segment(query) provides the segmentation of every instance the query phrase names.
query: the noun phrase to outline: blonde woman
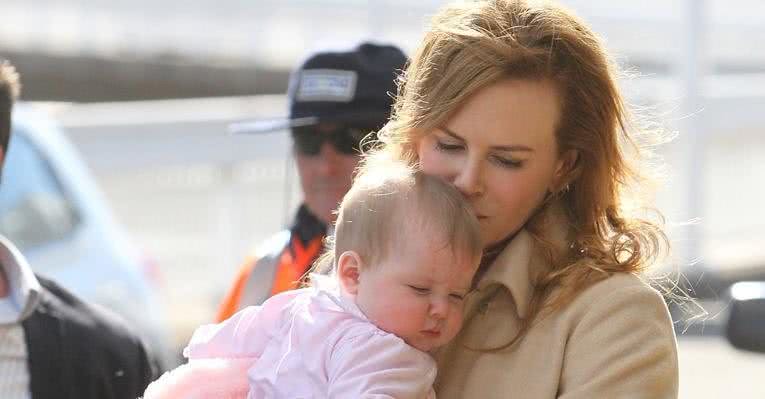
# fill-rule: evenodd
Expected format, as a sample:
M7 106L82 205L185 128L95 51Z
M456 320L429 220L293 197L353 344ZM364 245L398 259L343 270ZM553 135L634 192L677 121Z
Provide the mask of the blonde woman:
M642 274L652 263L666 240L660 225L630 215L627 194L637 192L648 166L640 162L641 149L635 129L615 81L616 69L597 35L571 12L555 4L504 0L458 3L440 10L402 77L393 117L380 134L382 145L366 157L364 169L382 167L378 162L390 158L402 159L453 184L468 199L480 221L485 254L466 305L464 328L455 340L437 352L438 370L436 389L439 398L676 398L678 387L678 365L673 325L661 295L647 285Z

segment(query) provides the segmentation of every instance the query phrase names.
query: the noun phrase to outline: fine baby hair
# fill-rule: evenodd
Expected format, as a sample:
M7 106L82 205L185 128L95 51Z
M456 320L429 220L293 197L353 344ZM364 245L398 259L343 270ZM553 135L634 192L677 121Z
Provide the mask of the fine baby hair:
M317 262L314 271L326 273L332 269L334 262L345 251L356 251L367 266L371 267L408 240L421 239L441 240L445 249L449 247L454 256L466 261L478 263L482 252L478 220L460 192L449 184L436 177L425 175L414 166L410 166L405 163L388 159L375 159L378 167L367 168L354 179L353 185L339 206L334 237L327 240L327 249Z

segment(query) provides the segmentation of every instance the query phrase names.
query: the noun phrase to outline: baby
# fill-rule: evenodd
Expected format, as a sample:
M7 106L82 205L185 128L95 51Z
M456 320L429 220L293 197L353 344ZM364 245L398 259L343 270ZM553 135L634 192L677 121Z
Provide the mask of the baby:
M339 207L334 240L318 264L332 269L329 275L311 274L312 287L276 295L262 305L246 308L220 324L203 326L196 331L184 352L190 362L165 375L148 388L145 399L172 398L338 398L386 397L395 398L435 398L432 386L436 375L435 363L428 352L445 344L457 334L462 324L463 303L479 263L482 249L478 223L459 192L448 184L399 163L392 163L385 171L359 175Z

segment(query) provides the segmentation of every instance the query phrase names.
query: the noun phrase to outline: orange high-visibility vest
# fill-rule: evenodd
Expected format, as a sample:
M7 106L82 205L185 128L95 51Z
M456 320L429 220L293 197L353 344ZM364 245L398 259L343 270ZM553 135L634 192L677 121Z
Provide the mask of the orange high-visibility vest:
M299 237L293 237L289 229L279 233L267 241L257 252L255 256L247 259L241 267L233 286L224 299L219 308L216 318L218 322L225 320L246 306L261 304L272 295L297 288L301 278L307 271L320 254L324 235L314 237L304 245Z

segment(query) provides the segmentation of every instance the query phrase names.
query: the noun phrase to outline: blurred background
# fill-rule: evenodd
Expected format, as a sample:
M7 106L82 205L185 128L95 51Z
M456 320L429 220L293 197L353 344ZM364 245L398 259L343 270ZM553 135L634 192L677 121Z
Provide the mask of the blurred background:
M196 325L209 322L244 257L253 246L286 225L301 199L286 132L254 136L228 136L227 124L250 118L286 115L285 91L289 71L307 51L323 47L349 45L363 39L395 43L410 53L418 43L429 16L444 2L432 0L107 0L3 0L0 4L0 56L14 63L22 75L24 104L16 115L15 154L7 168L0 201L0 229L21 245L34 267L57 278L85 297L118 310L142 328L170 365ZM680 135L660 150L669 165L667 182L658 195L658 206L667 218L674 256L658 272L681 266L685 283L709 314L692 324L685 312L673 307L680 348L682 398L765 397L765 354L736 350L723 338L730 302L727 287L737 281L765 279L765 8L761 0L562 0L599 31L621 66L636 75L621 82L630 103L651 114L656 125Z

